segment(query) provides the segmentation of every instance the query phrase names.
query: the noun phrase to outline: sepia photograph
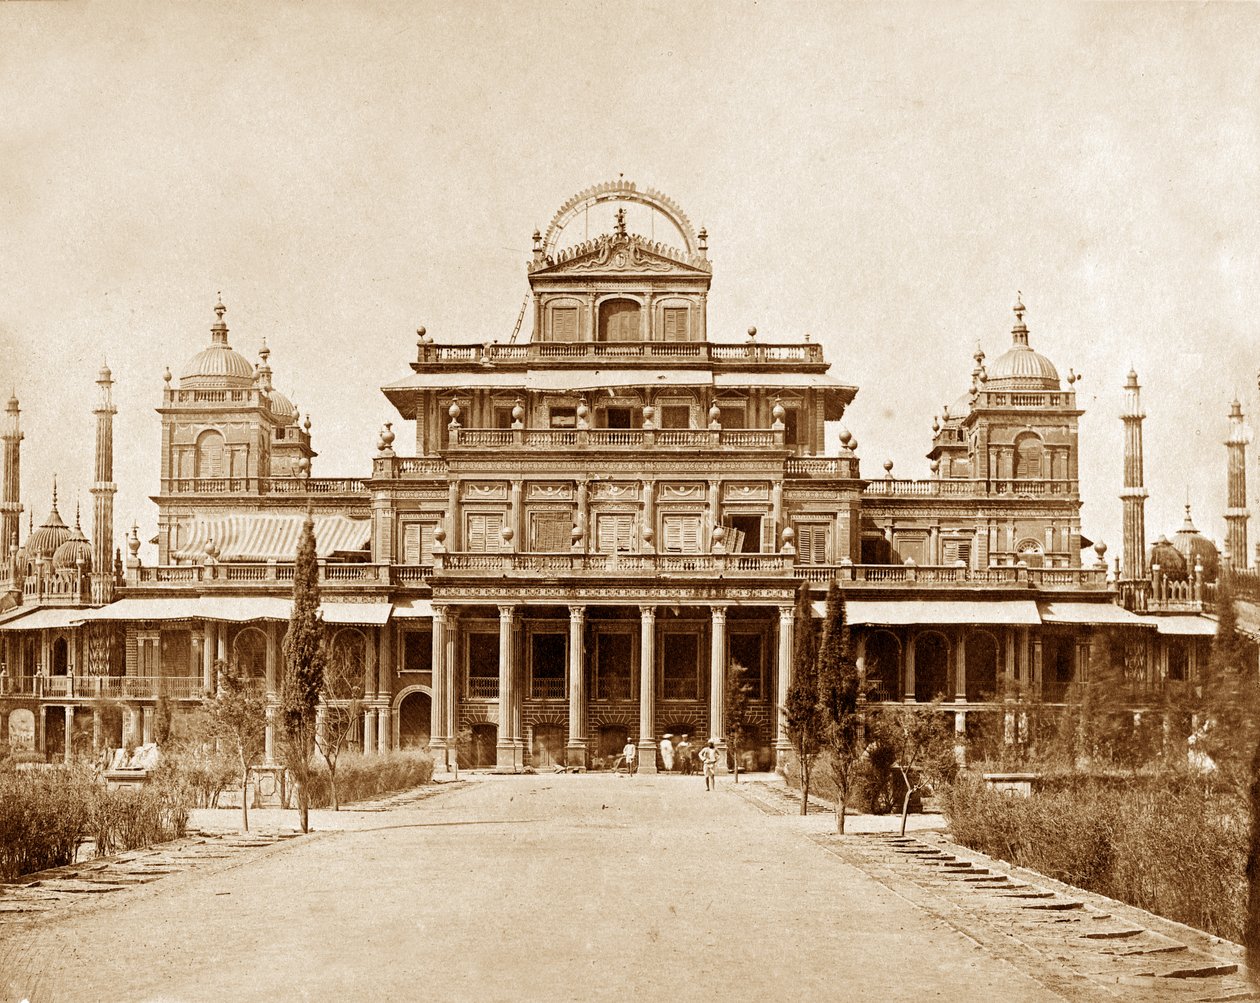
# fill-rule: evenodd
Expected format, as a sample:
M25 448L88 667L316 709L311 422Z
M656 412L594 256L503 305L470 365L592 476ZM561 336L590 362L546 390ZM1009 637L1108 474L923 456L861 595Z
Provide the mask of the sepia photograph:
M1260 4L575 0L160 3L150 0L2 0L0 41L0 1002L782 1000L1140 1003L1260 1000L1260 525L1250 526L1260 385Z

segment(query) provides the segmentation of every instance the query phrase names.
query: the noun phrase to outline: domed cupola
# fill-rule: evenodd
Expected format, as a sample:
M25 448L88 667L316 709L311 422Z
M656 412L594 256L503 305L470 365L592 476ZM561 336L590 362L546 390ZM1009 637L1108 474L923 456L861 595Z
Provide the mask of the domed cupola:
M1028 330L1023 318L1026 308L1019 296L1014 307L1016 322L1012 330L1013 346L994 361L988 369L984 389L988 391L1052 390L1060 390L1060 380L1057 370L1050 360L1032 349L1028 342Z
M1185 558L1175 545L1168 540L1166 536L1162 535L1151 548L1148 557L1148 566L1152 568L1158 566L1162 575L1166 578L1176 580L1184 580L1187 576L1187 567Z
M210 346L193 356L183 367L180 373L180 388L247 388L253 384L255 374L254 369L246 358L232 349L227 340L228 329L223 319L226 308L220 299L214 308L217 319L211 327L212 341Z
M1185 507L1185 518L1182 526L1174 535L1172 544L1184 558L1187 573L1192 573L1197 563L1203 565L1205 580L1214 581L1217 575L1219 555L1215 544L1200 532L1195 526L1191 517L1191 506L1187 503Z
M76 505L76 522L66 541L59 545L52 556L53 567L55 571L77 571L81 560L84 573L91 571L92 557L92 549L90 543L81 530L79 512Z
M286 396L275 389L272 383L272 370L269 364L270 351L264 339L259 355L260 361L255 373L259 388L266 394L272 414L286 424L296 424L298 417L298 409Z
M23 549L25 560L30 563L43 559L51 559L58 548L70 538L71 531L64 522L57 509L57 494L56 483L54 479L52 505L50 513L42 525L30 534Z

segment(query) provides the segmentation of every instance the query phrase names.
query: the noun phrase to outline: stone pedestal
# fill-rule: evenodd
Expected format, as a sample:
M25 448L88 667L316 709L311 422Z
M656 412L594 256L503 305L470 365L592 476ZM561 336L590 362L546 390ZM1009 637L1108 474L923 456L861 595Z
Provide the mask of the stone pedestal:
M654 774L658 773L657 762L658 747L654 741L640 741L637 746L637 771L641 773Z

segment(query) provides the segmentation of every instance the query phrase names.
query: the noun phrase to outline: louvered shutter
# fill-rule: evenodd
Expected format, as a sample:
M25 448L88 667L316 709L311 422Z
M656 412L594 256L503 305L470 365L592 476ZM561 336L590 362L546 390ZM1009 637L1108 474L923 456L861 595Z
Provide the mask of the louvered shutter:
M409 565L421 564L421 524L412 522L404 524L403 531L403 546L402 563Z
M615 550L630 551L633 528L633 518L630 514L604 513L597 517L597 545L600 552L611 553Z
M531 550L542 552L560 552L569 550L571 536L571 521L568 513L554 512L534 513L531 522L532 535Z
M552 315L552 340L560 342L571 342L577 340L578 312L577 308L554 308Z
M687 308L666 308L664 312L664 341L685 341L689 340L688 312Z
M814 564L827 564L827 526L820 524L812 525L799 525L796 532L798 557L801 563Z
M503 524L503 515L499 513L488 513L484 514L469 514L467 524L467 550L471 552L494 552L499 550L501 545L501 532Z
M698 553L700 549L700 520L698 516L665 516L663 523L666 551L678 553Z

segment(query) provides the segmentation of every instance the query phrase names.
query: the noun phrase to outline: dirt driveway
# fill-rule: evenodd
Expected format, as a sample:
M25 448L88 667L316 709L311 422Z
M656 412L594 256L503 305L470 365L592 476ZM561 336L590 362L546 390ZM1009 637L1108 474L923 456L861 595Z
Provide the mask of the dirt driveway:
M2 987L13 1000L513 1000L883 1000L1045 1000L1061 998L810 840L809 831L824 822L769 816L727 790L712 793L677 777L583 775L490 778L420 803L373 814L346 815L347 827L117 893L96 906L4 931Z

